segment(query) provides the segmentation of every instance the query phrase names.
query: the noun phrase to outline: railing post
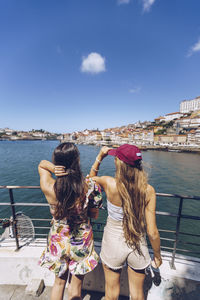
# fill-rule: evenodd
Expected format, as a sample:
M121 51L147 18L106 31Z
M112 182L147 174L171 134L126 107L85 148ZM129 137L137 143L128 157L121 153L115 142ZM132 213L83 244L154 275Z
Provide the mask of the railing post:
M170 267L173 269L176 269L175 264L174 264L176 252L178 240L179 234L180 224L182 209L183 203L183 199L181 196L179 203L179 207L177 219L176 228L175 238L174 247L172 255L172 259L170 263Z
M16 250L19 250L19 245L18 234L17 230L16 217L15 211L14 200L13 193L12 189L9 189L9 193L11 206L12 211L13 223L14 233L16 244Z

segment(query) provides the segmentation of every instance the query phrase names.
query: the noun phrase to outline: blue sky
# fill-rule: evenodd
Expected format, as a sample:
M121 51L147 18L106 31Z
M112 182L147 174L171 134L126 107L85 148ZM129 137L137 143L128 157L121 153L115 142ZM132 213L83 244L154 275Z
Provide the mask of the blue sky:
M0 0L0 128L8 127L19 130L44 129L54 132L71 132L75 130L93 129L97 128L101 129L133 123L139 120L151 120L167 113L179 111L179 102L185 99L192 99L200 95L200 0L58 0Z

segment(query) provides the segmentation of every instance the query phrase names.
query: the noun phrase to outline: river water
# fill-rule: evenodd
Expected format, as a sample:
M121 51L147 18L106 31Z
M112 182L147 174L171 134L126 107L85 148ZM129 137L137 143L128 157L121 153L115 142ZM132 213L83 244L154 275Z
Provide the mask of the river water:
M142 151L145 170L148 174L149 182L155 189L159 193L167 193L200 196L200 187L199 183L200 175L200 154L155 151ZM58 141L0 141L0 185L39 185L39 179L37 167L41 159L51 160L51 156L54 149L59 143ZM78 145L81 159L81 164L84 175L88 174L89 170L95 159L98 153L100 148L95 146L82 145ZM14 197L16 202L45 202L45 198L40 190L14 190ZM174 199L159 197L157 201L157 210L162 211L166 211L172 213L177 213L178 209L178 201ZM22 211L31 217L37 217L42 214L43 217L50 217L49 212L46 208L30 207L26 208L18 206L17 211ZM113 176L115 171L113 157L108 156L103 161L100 167L99 175L109 175ZM184 200L183 213L198 216L200 211L200 201L188 200ZM181 230L193 233L199 233L200 227L200 221L181 220ZM167 228L173 230L176 224L176 219L159 216L158 221L159 228L163 229ZM2 218L10 216L10 209L0 205L0 218ZM9 202L8 191L0 190L0 202ZM105 220L106 215L105 211L100 213L100 220ZM188 240L194 242L194 238ZM165 236L169 237L169 233Z

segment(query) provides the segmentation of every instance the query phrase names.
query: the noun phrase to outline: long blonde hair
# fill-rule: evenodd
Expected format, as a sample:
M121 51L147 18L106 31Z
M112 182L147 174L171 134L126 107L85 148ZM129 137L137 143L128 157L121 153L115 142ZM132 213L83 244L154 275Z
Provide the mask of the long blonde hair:
M118 191L122 202L122 206L124 214L123 219L123 226L124 236L128 246L132 248L137 250L140 255L141 253L140 244L140 240L145 231L145 208L146 204L147 182L147 177L143 169L141 164L141 160L136 161L134 167L127 164L120 160L116 156L115 160L116 168L116 182Z

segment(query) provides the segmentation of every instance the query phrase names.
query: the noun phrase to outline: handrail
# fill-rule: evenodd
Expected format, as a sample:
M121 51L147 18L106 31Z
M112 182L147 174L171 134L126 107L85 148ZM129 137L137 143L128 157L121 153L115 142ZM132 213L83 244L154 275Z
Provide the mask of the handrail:
M160 232L171 233L175 234L175 239L161 237L161 240L166 241L173 242L173 247L161 246L161 249L165 249L172 250L172 255L170 263L171 268L175 270L175 260L177 251L183 252L187 253L200 254L200 252L195 251L186 249L177 248L177 244L187 245L200 246L198 243L184 242L179 239L179 235L185 235L199 238L200 236L199 234L189 233L180 231L180 227L181 219L200 220L200 216L195 216L182 214L183 205L183 201L187 199L200 201L200 197L194 196L190 196L175 194L155 193L159 197L167 197L179 199L179 206L178 213L173 213L162 211L156 211L156 215L168 216L176 218L176 229L174 230L159 229ZM10 206L12 211L13 223L14 231L14 235L16 243L16 251L20 248L17 230L16 221L16 217L15 206L24 206L45 207L50 206L46 203L34 203L14 202L13 189L40 189L40 186L0 186L0 189L7 189L9 193L10 202L0 202L0 206ZM95 227L97 227L98 232L103 232L103 228L104 224L96 221L93 225L95 232ZM33 217L32 221L50 221L50 219L34 218ZM35 226L35 228L40 229L47 229L50 227L42 226ZM44 234L35 234L37 235L44 236ZM0 224L3 219L0 218Z

